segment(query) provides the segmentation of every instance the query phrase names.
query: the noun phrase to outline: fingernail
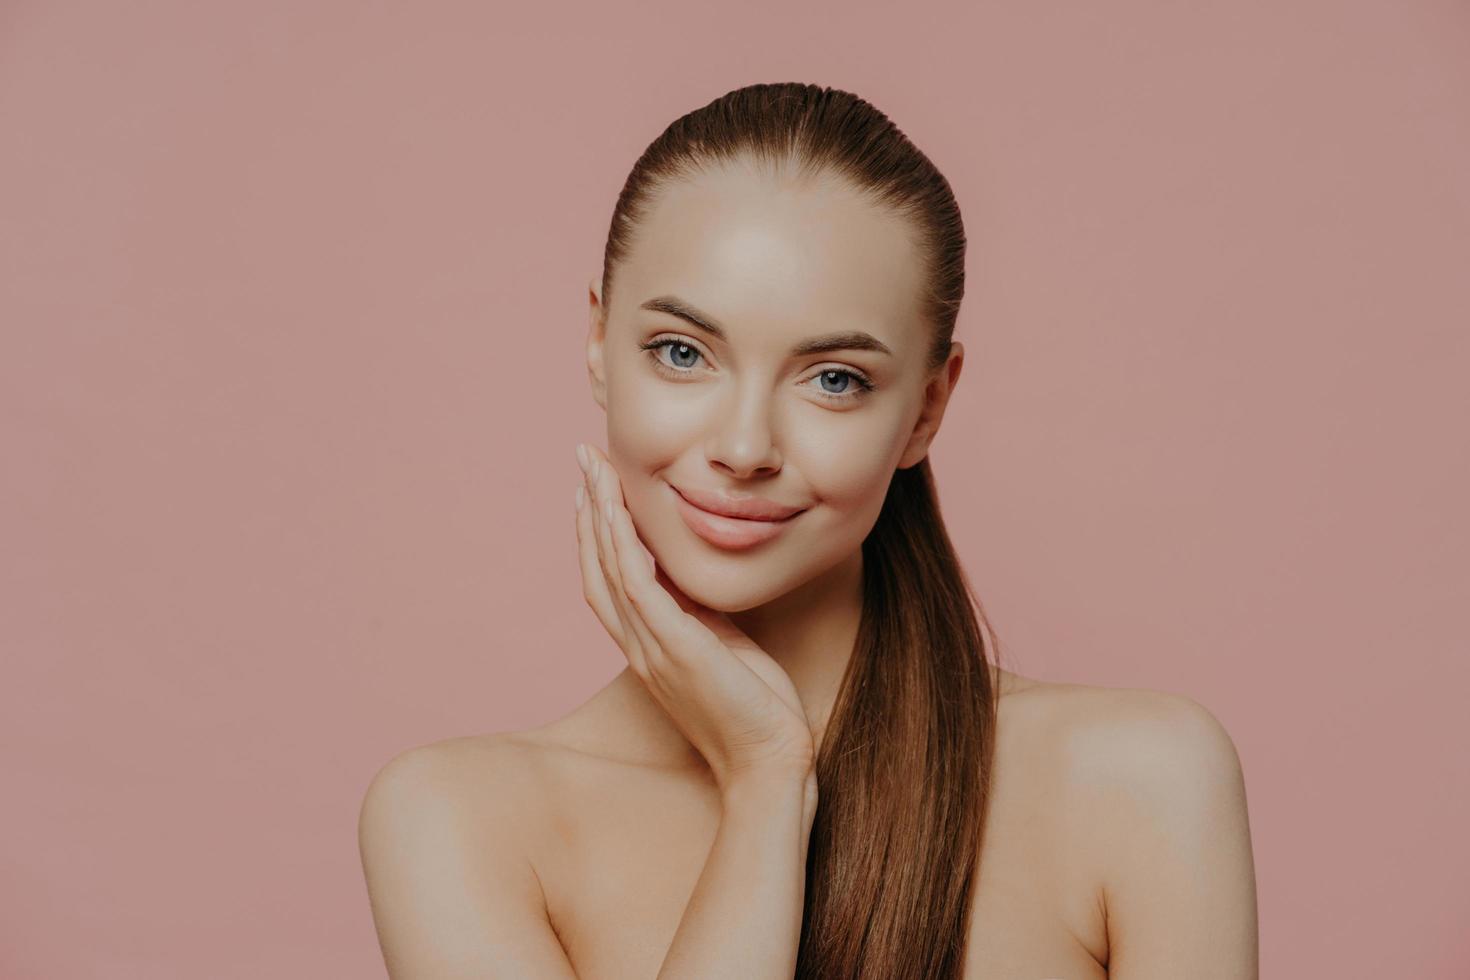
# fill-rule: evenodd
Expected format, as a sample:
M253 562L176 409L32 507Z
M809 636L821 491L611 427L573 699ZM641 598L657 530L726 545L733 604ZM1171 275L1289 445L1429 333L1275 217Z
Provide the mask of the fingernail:
M588 469L588 460L586 450L583 444L579 443L576 447L576 453L580 467L585 474Z
M583 508L585 500L585 491L583 485L578 485L576 488L576 508L579 512Z

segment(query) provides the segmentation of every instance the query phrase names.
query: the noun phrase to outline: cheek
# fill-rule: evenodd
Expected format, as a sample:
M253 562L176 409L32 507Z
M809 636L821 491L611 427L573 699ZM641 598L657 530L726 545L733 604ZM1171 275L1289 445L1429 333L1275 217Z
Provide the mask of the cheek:
M900 420L886 417L877 412L862 413L860 409L842 416L834 416L831 424L803 435L792 441L789 458L799 466L803 480L823 505L835 511L858 516L877 515L903 448Z
M782 437L786 466L792 471L784 480L801 487L827 511L827 520L875 520L906 442L906 406L896 404L832 411L810 403L794 405ZM631 359L619 363L609 380L607 414L609 452L624 479L625 493L650 515L669 511L674 521L679 518L660 493L662 481L644 478L673 466L694 447L702 446L719 422L720 404L699 397L698 385L679 386L649 375L646 368Z
M608 447L615 461L643 469L666 465L666 456L677 455L680 447L697 438L702 416L697 403L679 396L679 388L648 375L648 369L631 360L617 364L610 372L607 394Z

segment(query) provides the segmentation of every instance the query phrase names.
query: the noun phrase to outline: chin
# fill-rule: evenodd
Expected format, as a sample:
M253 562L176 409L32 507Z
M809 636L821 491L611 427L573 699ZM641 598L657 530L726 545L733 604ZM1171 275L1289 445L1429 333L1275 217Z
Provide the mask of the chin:
M744 568L723 563L717 566L696 562L691 565L680 563L678 567L663 565L663 570L672 582L691 599L717 612L737 613L762 605L789 591L790 585L773 577L767 569L755 562Z

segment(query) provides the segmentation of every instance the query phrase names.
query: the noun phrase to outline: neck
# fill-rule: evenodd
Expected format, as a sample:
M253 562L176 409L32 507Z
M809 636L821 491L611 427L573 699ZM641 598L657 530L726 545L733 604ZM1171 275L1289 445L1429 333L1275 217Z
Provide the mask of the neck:
M793 591L757 607L729 614L732 621L788 673L800 698L818 750L842 677L853 652L862 608L862 556L860 550L839 565ZM622 670L609 692L617 703L629 705L641 721L639 739L645 749L655 748L655 764L662 768L704 770L707 765L630 668ZM605 733L598 742L606 743Z
M862 610L862 556L860 552L800 588L760 606L730 614L730 619L783 668L792 679L812 729L815 748L819 749L842 677L852 656ZM624 668L609 690L617 703L631 706L638 723L638 750L655 752L644 760L663 769L705 771L706 763L632 671ZM991 682L999 696L1035 683L990 664ZM591 742L605 751L608 737L605 728Z
M854 649L862 611L862 553L860 548L836 566L794 590L757 607L730 614L730 619L781 667L792 680L812 728L815 747L819 748L843 676Z

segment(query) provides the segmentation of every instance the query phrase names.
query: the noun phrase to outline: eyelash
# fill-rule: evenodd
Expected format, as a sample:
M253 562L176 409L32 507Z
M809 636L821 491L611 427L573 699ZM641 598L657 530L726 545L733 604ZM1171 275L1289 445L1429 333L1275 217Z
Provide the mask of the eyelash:
M659 355L659 350L665 347L676 346L687 347L705 357L698 347L683 337L657 337L638 345L638 349L646 351L655 368L667 376L677 377L690 374L692 369L677 368L665 363ZM825 399L832 402L854 402L875 390L877 386L869 377L853 369L845 368L825 369L812 377L819 377L831 373L847 375L858 385L853 394L816 391Z

